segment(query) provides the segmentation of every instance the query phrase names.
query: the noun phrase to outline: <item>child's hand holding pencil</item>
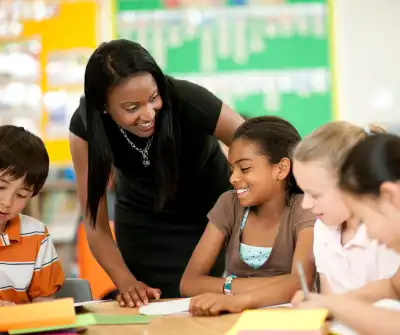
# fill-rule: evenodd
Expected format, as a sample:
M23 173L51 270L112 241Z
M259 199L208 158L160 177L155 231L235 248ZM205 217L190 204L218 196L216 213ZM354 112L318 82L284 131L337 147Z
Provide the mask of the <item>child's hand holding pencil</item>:
M300 308L324 308L324 297L318 294L310 293L307 283L304 271L301 263L299 261L296 266L300 281L302 290L296 292L292 299L291 303L292 303L293 307Z

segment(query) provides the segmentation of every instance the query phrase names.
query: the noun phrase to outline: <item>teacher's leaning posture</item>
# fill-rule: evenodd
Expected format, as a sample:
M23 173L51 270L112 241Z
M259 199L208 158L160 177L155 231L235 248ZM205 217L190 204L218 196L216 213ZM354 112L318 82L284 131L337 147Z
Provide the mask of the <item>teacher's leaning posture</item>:
M236 128L243 122L242 118L206 89L191 82L175 79L164 74L149 53L139 44L126 40L114 40L100 45L89 59L85 72L84 95L70 122L70 146L78 184L78 194L83 206L86 210L85 223L89 244L94 256L115 283L120 293L118 297L121 306L139 306L147 303L149 298L171 298L179 296L179 282L186 265L207 223L207 214L221 194L229 188L229 170L226 159L220 148L218 139L229 146ZM114 166L116 170L116 198L115 229L117 244L113 240L109 225L105 192ZM222 257L215 271L222 275L224 264Z

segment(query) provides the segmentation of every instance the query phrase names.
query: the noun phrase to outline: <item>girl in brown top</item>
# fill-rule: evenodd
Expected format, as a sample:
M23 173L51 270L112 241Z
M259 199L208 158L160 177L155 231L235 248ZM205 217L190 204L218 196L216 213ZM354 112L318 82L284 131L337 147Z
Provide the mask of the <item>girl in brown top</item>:
M265 116L247 120L235 133L234 140L229 150L229 162L232 169L230 181L235 190L223 194L208 215L209 222L190 260L181 280L181 294L185 296L196 296L191 299L190 312L194 315L215 315L221 312L239 312L245 309L285 303L289 302L295 291L301 287L296 272L296 262L301 262L310 286L314 283L315 269L312 253L314 216L310 211L301 208L302 196L293 176L291 167L290 152L293 147L300 139L298 132L290 123L278 117ZM210 277L209 273L218 255L226 246L226 278Z

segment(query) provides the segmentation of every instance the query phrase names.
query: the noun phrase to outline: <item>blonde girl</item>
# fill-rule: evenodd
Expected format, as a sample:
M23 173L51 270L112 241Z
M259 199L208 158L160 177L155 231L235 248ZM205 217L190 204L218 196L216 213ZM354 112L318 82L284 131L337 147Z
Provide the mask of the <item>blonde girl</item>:
M360 141L364 139L369 135L384 132L382 128L374 126L362 128L345 121L338 121L329 123L321 127L302 140L295 148L293 156L293 170L297 183L304 191L303 208L310 209L318 217L314 229L314 243L313 250L317 270L319 274L322 293L341 293L359 288L370 282L391 277L396 271L400 263L400 255L368 238L366 228L359 216L352 216L341 196L340 190L338 186L339 170L351 149Z
M340 173L340 184L345 202L349 209L364 221L369 235L393 250L400 252L400 138L394 135L384 134L379 134L368 137L353 148L342 166ZM300 305L300 307L320 307L327 308L332 315L340 322L348 326L361 335L400 335L400 311L389 310L372 305L364 300L400 299L400 273L399 271L391 278L378 281L370 284L352 294L327 296L314 294L310 295L308 300ZM389 307L381 303L381 307Z

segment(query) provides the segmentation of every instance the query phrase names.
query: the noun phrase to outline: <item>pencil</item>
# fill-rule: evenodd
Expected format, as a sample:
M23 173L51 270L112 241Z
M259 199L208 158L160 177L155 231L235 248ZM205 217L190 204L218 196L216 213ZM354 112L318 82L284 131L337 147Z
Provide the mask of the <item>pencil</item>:
M309 291L305 275L301 262L297 262L296 267L297 265L297 269L299 276L301 285L304 297L304 300L308 300L309 295Z

